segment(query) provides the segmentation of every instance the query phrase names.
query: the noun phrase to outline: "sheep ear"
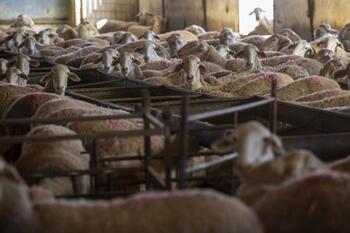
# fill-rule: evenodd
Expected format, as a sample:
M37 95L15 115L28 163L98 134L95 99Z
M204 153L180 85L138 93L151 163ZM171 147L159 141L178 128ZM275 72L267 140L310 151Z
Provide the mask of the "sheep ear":
M211 146L211 148L214 153L221 154L226 154L234 152L236 139L233 135L230 136L226 136L215 141Z
M28 80L28 76L26 74L22 73L21 73L17 75L26 80Z
M345 49L344 46L344 44L340 42L339 43L338 41L337 46L343 49Z
M113 60L112 65L114 66L118 64L120 60L120 57L117 57L117 58Z
M39 67L40 66L40 62L36 60L32 59L30 61L30 65L33 67Z
M200 72L203 73L208 73L209 72L206 66L202 63L199 65Z
M158 35L154 35L154 38L160 40L160 37Z
M141 53L142 53L143 47L139 47L135 49L134 52Z
M236 58L241 57L239 56L243 55L244 51L242 50L238 51L234 56Z
M345 77L347 74L347 70L341 70L337 71L334 75L334 76L336 79L339 78Z
M141 65L141 61L137 60L139 59L133 58L132 59L133 63L139 65Z
M74 82L78 82L82 80L75 74L71 72L68 73L68 78Z
M45 76L40 79L40 83L46 83L48 80L53 74L53 72L50 72L45 75L43 75Z
M248 14L251 15L252 15L256 12L254 11L250 13Z
M178 72L182 70L183 68L183 63L182 62L178 64L177 64L174 69L174 72Z
M259 53L257 54L264 58L267 58L268 57L264 51L259 50L257 53Z

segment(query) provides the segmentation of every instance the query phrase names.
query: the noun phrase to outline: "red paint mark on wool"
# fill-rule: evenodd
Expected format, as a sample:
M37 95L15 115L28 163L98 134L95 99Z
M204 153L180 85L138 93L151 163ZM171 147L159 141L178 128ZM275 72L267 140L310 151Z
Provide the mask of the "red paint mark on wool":
M40 100L40 96L37 94L30 94L32 95L28 95L27 98L28 100L32 102L36 102L36 101Z
M277 80L277 76L278 75L274 74L269 73L271 74L267 73L269 74L264 74L264 78L272 81L275 80Z
M119 125L119 120L115 120L111 119L106 121L108 122L108 123L111 127L115 128L118 128L120 124Z

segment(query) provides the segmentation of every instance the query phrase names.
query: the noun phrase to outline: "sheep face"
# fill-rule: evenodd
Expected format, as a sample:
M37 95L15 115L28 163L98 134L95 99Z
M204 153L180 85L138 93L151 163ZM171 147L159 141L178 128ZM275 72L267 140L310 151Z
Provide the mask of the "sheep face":
M26 75L21 71L15 67L11 67L6 71L5 76L5 78L6 82L11 84L13 85L25 87L27 85L27 81L28 79Z
M38 41L42 44L45 45L52 45L54 44L54 40L53 42L52 37L58 36L53 31L49 30L44 30L40 32L39 35Z
M6 59L0 58L0 76L6 75L4 74L6 73L8 66L8 61Z
M293 55L295 55L303 57L309 52L312 52L310 53L314 54L314 51L311 45L305 40L300 40L296 45L294 51L293 50Z
M31 56L36 55L37 50L36 47L37 42L34 37L30 36L26 38L25 38L23 42L19 47L24 47L25 51L26 54Z
M185 40L180 34L175 33L173 34L167 38L167 41L169 45L170 51L171 58L172 57L176 57L179 50L186 45L187 42Z
M13 34L12 38L14 42L15 47L17 47L17 49L24 40L26 35L24 31L20 30L19 30L17 31Z
M141 64L137 59L136 60L132 54L126 52L122 54L119 59L114 62L114 66L115 65L118 63L119 63L121 70L122 75L126 78L130 75L133 69L134 64L140 65Z
M335 53L333 51L326 49L322 49L314 56L314 60L315 59L322 63L323 64L324 64L330 60L335 58Z
M194 90L194 91L199 89L202 87L201 82L201 74L200 70L203 69L205 69L199 58L195 56L191 55L184 60L184 62L183 67L186 74L186 82L188 85L190 90Z
M233 32L232 29L230 29L224 28L221 32L219 36L220 43L226 45L230 45L239 42L240 38L240 36L236 33Z
M128 32L124 33L124 34L120 36L120 33L118 33L114 34L113 39L113 44L128 44L133 42L137 40L136 39L134 35Z
M69 79L75 82L81 81L81 79L76 75L70 72L68 68L63 65L59 64L52 68L51 72L50 72L41 79L41 82L46 82L46 85L45 90L51 92L52 92L58 95L64 95L66 89L68 85L68 79Z
M238 171L243 174L252 168L260 164L273 159L274 157L274 151L282 150L282 143L280 139L276 136L270 133L264 126L257 122L250 122L245 124L240 125L233 133L219 140L212 145L212 148L215 152L223 154L226 153L230 153L235 150L238 152L237 167Z
M113 63L114 59L118 58L118 52L116 50L112 49L109 49L103 53L101 58L104 68L107 72L112 72L113 67Z
M15 62L16 62L16 67L20 70L25 74L28 76L30 71L30 66L37 67L41 64L36 60L32 59L29 56L21 54L17 56L12 60L11 59L10 63Z
M153 31L146 31L142 37L143 39L148 40L155 42L160 39L159 38Z
M155 44L151 43L144 43L143 48L141 50L144 55L145 62L147 63L154 62L159 60L159 57L155 49L157 49L156 48Z
M341 43L337 37L333 36L329 36L325 38L318 43L317 42L317 46L319 46L323 48L325 48L333 52L336 52L337 48L339 47L343 49L344 49L344 47L342 43Z
M252 45L246 45L245 47L234 56L237 58L241 58L245 60L246 61L246 65L248 69L249 70L253 70L259 68L259 64L258 55L260 55L266 57L265 53L259 50L256 46Z

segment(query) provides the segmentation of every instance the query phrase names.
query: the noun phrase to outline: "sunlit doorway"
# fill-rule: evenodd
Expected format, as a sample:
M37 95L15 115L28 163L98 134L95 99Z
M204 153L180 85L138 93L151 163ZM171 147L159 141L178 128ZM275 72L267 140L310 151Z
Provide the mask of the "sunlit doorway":
M258 7L262 8L265 12L264 13L269 20L273 20L274 14L273 15L274 5L274 0L239 0L240 29L240 33L243 34L247 34L253 30L259 24L256 20L255 15L249 15L254 9Z

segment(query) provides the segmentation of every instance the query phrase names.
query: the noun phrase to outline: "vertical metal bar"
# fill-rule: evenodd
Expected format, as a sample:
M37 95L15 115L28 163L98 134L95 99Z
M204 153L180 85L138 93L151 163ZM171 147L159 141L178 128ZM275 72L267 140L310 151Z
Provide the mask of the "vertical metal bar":
M181 130L180 135L181 145L179 159L180 157L179 182L179 189L185 189L186 187L186 180L187 176L186 171L187 160L188 146L188 126L189 128L188 120L189 96L185 94L182 98L181 122Z
M239 114L240 113L236 112L234 114L234 128L236 129L238 125L239 119Z
M172 166L173 160L172 162L171 146L170 147L171 141L171 130L170 132L171 124L171 115L169 106L165 106L165 108L163 112L164 134L164 143L165 148L164 153L165 173L166 177L165 176L166 182L166 189L171 191L172 187Z
M74 176L70 176L70 178L72 185L73 190L73 194L77 195L77 183L76 179L77 177L73 175Z
M275 134L277 131L277 80L273 80L272 82L271 93L271 97L275 99L274 100L271 104L270 115L270 131Z
M92 142L91 156L90 161L90 169L91 173L90 176L91 188L91 192L92 194L96 194L97 190L97 182L96 184L97 178L97 144L96 139L93 139Z
M150 175L148 171L151 158L151 140L150 136L146 135L144 137L144 170L146 190L149 190L151 187ZM143 116L144 130L149 130L150 128L150 123L148 118L147 115L151 113L150 106L150 94L148 90L144 90L142 91L143 101Z

